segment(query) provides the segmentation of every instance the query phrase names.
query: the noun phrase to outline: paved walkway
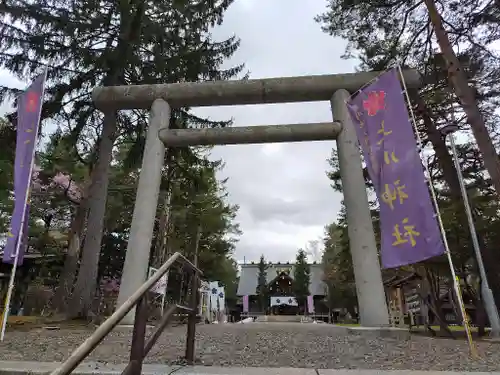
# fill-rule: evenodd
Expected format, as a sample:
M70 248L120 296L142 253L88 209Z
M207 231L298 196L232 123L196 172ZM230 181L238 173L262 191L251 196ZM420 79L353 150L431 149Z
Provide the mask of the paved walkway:
M245 367L226 367L204 366L184 367L147 364L143 366L143 375L260 375L374 375L457 375L462 374L485 375L500 375L500 372L468 372L434 371L392 370L387 371L379 370L357 370L323 369L283 368ZM0 361L0 375L45 375L56 369L60 363L54 362L3 361ZM85 362L76 369L73 373L75 375L119 375L126 365L110 365L94 362Z

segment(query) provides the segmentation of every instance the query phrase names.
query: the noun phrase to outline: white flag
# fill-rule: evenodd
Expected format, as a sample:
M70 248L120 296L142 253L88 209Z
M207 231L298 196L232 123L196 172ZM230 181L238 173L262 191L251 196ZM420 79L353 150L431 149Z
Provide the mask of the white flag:
M225 288L223 287L219 287L218 294L218 305L219 311L225 311Z
M218 310L218 304L219 300L218 299L219 289L219 285L218 281L212 281L214 282L210 282L209 286L210 300L210 308L213 312Z
M150 290L150 291L154 293L163 295L166 294L167 289L168 273L168 272L164 274ZM154 275L157 271L157 269L150 266L148 274L148 279Z

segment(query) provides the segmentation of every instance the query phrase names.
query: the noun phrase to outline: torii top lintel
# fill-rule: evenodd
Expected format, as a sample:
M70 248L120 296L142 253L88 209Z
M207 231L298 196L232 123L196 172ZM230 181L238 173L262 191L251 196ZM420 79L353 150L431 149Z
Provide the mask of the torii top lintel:
M358 73L288 77L243 80L171 83L167 84L115 86L93 88L92 97L96 107L102 110L149 109L154 101L160 98L166 100L172 108L186 107L261 104L295 102L326 101L331 99L334 92L340 89L344 89L350 92L356 91L378 76L382 72L360 72ZM419 87L421 79L420 74L415 70L404 70L403 74L407 87Z

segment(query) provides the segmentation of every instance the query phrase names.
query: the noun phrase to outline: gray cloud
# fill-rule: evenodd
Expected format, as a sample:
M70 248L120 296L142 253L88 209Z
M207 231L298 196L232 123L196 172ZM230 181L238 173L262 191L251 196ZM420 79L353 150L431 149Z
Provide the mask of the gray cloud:
M255 203L251 209L251 214L254 221L271 221L276 220L285 223L310 226L321 225L325 223L325 217L327 220L332 217L325 208L323 199L319 199L315 202L311 202L306 199L298 201L288 201L278 198L276 199L262 199Z
M20 89L26 86L25 84L14 77L8 72L3 69L0 69L0 82L2 86L19 88ZM10 112L14 110L12 100L9 100L4 102L0 102L0 115Z
M324 226L336 219L340 207L341 195L333 191L325 174L328 168L327 161L335 142L311 142L307 143L256 145L216 147L212 152L212 157L225 159L226 166L220 177L228 177L229 200L241 207L238 220L244 233L237 246L236 253L237 260L257 260L262 253L272 261L288 261L293 259L298 248L303 247L310 241L322 237ZM353 72L356 63L339 59L345 48L345 42L322 33L312 18L324 10L324 3L293 0L256 3L250 0L240 0L235 2L227 12L224 24L213 33L215 37L224 37L235 34L242 39L241 48L227 65L245 62L252 78ZM207 115L214 119L234 118L236 126L331 121L332 117L328 102L304 103L206 108L196 109L199 114Z
M265 223L261 221L254 226L249 226L237 246L238 261L258 261L262 253L268 261L279 262L294 261L298 248L307 248L307 241L318 239L318 236L322 234L322 227L286 224L280 221L269 221ZM305 239L300 244L296 239Z

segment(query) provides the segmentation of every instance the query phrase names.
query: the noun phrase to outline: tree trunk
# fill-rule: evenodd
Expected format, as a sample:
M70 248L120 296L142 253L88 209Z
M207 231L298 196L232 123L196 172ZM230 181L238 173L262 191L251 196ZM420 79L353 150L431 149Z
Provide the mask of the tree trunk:
M485 327L486 327L487 316L484 305L481 300L477 300L476 307L476 324L478 328L478 337L483 337L486 335L486 331Z
M69 308L68 315L72 317L81 316L88 317L92 308L93 298L97 283L98 267L102 239L108 189L110 165L112 158L112 152L117 129L117 112L109 112L105 114L97 162L93 172L89 195L89 220L80 268L74 291ZM132 0L127 4L122 2L124 6L119 9L121 18L119 38L115 52L108 62L111 67L103 83L106 86L112 86L120 83L124 83L123 74L127 63L128 51L136 45L141 35L141 26L146 4L138 0Z
M163 209L159 221L156 243L154 247L153 253L151 257L151 266L158 268L166 261L167 255L167 250L168 237L170 218L170 205L171 195L170 191L165 191L165 196L163 204Z
M447 64L449 82L460 101L472 130L480 151L483 156L485 166L492 180L493 186L500 197L500 162L494 146L490 137L483 118L476 101L474 92L468 84L468 80L454 51L449 40L448 34L444 28L441 17L438 11L434 0L423 0L427 7L430 19L433 25L437 40Z
M67 309L67 304L72 292L78 267L78 263L80 255L81 239L84 228L87 211L87 206L88 200L84 197L76 210L70 229L70 235L67 254L65 258L64 265L60 278L53 300L53 308L59 313L66 313Z
M168 250L169 246L168 245L170 232L172 228L170 221L171 217L171 204L173 180L174 160L174 155L175 149L169 148L166 153L166 157L167 183L165 189L165 196L163 204L163 210L160 217L157 236L152 257L151 256L153 266L159 268L167 260L170 255Z
M457 173L454 164L453 159L446 145L445 139L437 128L433 119L433 116L429 109L418 93L412 92L412 97L416 104L418 112L422 117L428 138L431 142L437 158L438 163L443 173L443 178L448 186L452 200L463 208L463 213L465 212L465 207L463 203L462 195ZM485 266L490 287L493 292L496 305L500 307L500 275L495 257L492 253L493 249L487 247L484 243L482 234L478 230L478 240L484 260ZM458 217L464 229L469 227L466 215L461 213ZM469 200L474 221L476 221L473 201Z
M481 283L482 282L479 278L479 282L468 283L467 276L463 278L465 284L464 288L472 298L473 305L475 306L475 323L478 328L478 337L482 337L486 334L485 328L487 324L487 315L480 291L482 290Z
M440 285L439 278L430 268L425 266L421 266L420 274L422 278L422 284L426 285L422 289L426 290L428 294L426 295L421 295L422 300L427 303L429 308L437 320L442 334L445 333L451 337L454 337L446 321L445 315L444 315L440 298ZM432 328L430 326L433 322L429 322L429 327L432 332Z
M449 188L450 194L452 198L462 202L460 185L452 156L449 152L445 140L443 136L436 126L432 114L424 101L415 90L410 90L411 96L415 103L417 112L423 120L427 136L432 145L436 155L437 161L443 173L443 178Z
M87 234L83 250L82 258L74 291L69 303L68 314L70 318L79 317L87 317L92 307L94 292L96 287L98 271L98 266L103 232L103 228L106 206L110 166L116 131L117 127L116 118L116 113L107 113L104 118L102 135L99 147L98 159L92 177L92 182L89 191L89 216Z

